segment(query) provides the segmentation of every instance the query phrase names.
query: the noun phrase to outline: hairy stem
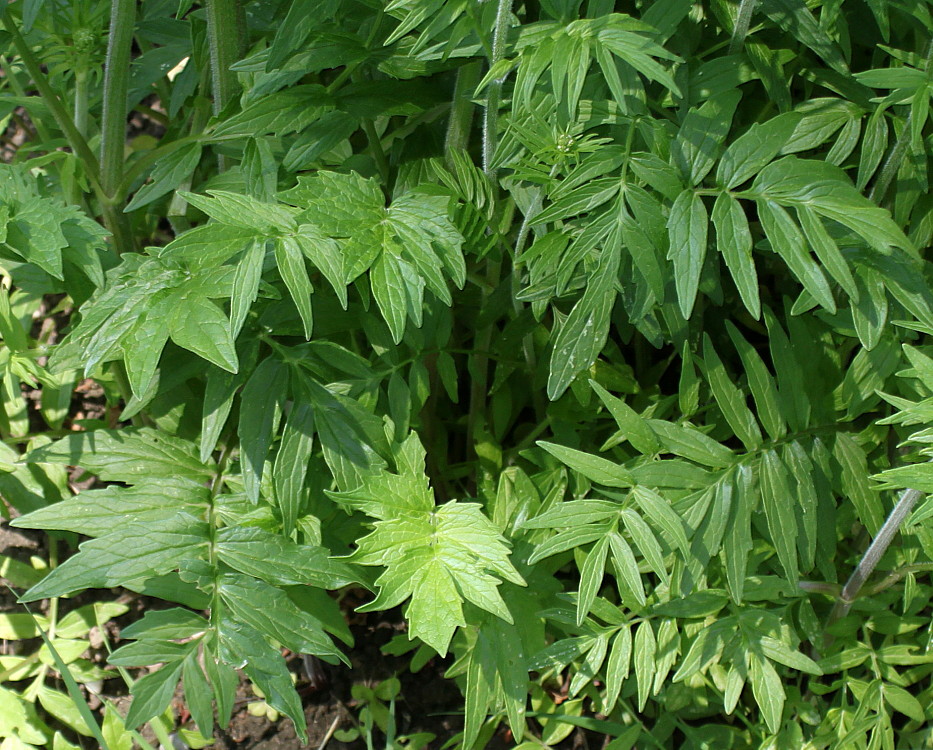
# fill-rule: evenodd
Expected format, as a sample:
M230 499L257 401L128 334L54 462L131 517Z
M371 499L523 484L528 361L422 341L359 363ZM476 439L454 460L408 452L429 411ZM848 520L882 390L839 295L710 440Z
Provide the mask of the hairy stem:
M492 180L496 174L492 166L492 159L495 152L497 141L497 134L498 112L504 77L493 80L487 88L487 99L484 111L483 126L483 141L482 164L483 170ZM491 68L503 59L511 14L512 0L498 0L497 10L489 62Z
M480 79L481 71L481 61L474 61L458 69L445 140L444 152L447 163L451 165L451 154L457 151L465 151L468 145L475 107L471 97Z
M107 197L112 198L117 190L122 176L126 138L126 125L130 59L135 21L136 5L135 0L113 0L112 4L105 66L101 134L101 184Z
M827 627L847 615L865 583L890 545L902 525L923 493L917 490L907 489L901 495L893 509L844 586L827 620Z
M135 250L135 245L127 216L117 207L119 185L123 174L130 61L135 23L136 0L112 0L108 44L105 64L101 134L100 179L104 196L101 208L105 224L112 234L114 247L118 254Z
M207 0L207 23L213 96L213 114L218 115L235 95L238 88L237 74L230 69L239 57L240 19L237 0Z
M732 54L739 52L749 31L751 19L757 4L757 0L742 0L740 4L736 21L729 45L729 53Z

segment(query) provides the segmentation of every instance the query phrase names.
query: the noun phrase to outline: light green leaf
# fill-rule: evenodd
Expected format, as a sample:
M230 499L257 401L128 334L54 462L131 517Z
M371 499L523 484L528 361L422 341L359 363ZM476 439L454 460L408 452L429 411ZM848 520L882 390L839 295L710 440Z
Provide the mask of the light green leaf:
M616 463L600 457L563 446L543 441L538 441L537 445L574 470L578 471L592 481L610 487L629 487L633 485L634 481L629 473L623 467Z
M238 360L231 335L231 323L217 305L204 297L180 295L173 295L171 300L174 304L173 313L168 323L168 332L174 342L180 346L191 351L227 371L235 373L238 368Z

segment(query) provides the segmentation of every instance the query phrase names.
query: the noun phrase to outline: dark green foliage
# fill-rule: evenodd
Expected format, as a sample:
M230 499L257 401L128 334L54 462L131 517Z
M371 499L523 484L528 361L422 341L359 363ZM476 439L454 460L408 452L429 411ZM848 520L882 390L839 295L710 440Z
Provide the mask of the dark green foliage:
M36 124L36 159L25 149L0 170L0 267L17 292L0 294L4 435L27 452L4 448L0 492L23 515L14 525L75 532L92 538L23 595L24 602L119 584L184 606L145 615L110 659L115 666L165 665L136 681L128 729L163 712L180 680L201 733L229 717L237 668L304 732L303 713L280 648L339 661L351 636L329 590L362 585L375 596L361 612L403 606L417 665L435 653L454 657L448 673L466 696L462 747L482 747L504 721L524 748L557 744L578 726L614 737L607 747L917 748L931 744L933 503L903 489L933 492L933 464L925 462L933 419L933 288L924 250L933 236L929 174L933 15L923 2L805 3L801 0L613 3L396 0L383 7L338 0L180 3L145 2L131 19L139 54L129 72L129 105L165 127L157 139L139 135L116 176L90 151L101 111L121 89L99 77L100 48L60 65L76 32L64 2L40 1L5 8L7 59L23 60L2 84ZM82 375L104 382L123 422L49 439L29 431L18 388L22 379L41 383L53 432L62 425L60 392ZM64 292L77 304L65 338L48 349L28 338L20 295ZM63 499L36 488L70 464L109 484ZM879 573L843 589L873 536L881 534ZM94 41L104 22L88 11Z

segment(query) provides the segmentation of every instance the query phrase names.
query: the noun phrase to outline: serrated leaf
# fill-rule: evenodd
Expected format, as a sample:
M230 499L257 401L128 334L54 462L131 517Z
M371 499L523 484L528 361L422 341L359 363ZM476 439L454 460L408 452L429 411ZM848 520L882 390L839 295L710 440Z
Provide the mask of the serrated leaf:
M701 196L695 191L688 189L679 195L672 206L668 223L670 246L667 258L673 262L674 278L680 310L685 319L689 319L694 306L699 284L700 274L706 254L709 217Z
M578 374L593 364L605 344L609 330L609 319L615 299L615 277L619 263L619 255L605 249L601 255L599 265L585 292L561 327L554 341L547 387L548 397L552 400L559 398Z
M171 299L176 304L168 324L168 333L176 344L195 353L221 368L234 373L238 371L238 360L231 333L230 322L217 305L210 300L202 297L177 295Z
M793 132L801 117L799 113L792 112L779 115L763 123L755 123L741 136L730 143L720 159L716 174L716 181L730 190L745 182L776 157Z
M574 470L578 471L592 481L610 487L629 487L635 484L630 474L620 465L606 459L570 448L543 441L538 441L537 445Z
M745 396L730 379L721 360L716 352L708 335L704 333L703 344L703 354L706 367L706 374L714 397L729 425L750 452L760 448L762 437L758 424L745 402Z
M762 454L760 468L760 484L762 503L768 523L768 528L782 568L791 584L796 586L798 581L798 566L796 546L796 521L793 510L794 499L790 490L788 472L780 458L772 448Z
M260 481L273 435L277 429L288 386L288 367L275 357L270 356L261 362L243 388L238 428L241 456L241 468L247 497L254 503L258 502Z
M186 513L177 512L161 519L157 530L137 521L124 522L119 529L99 538L82 542L79 553L69 558L21 597L22 602L68 594L87 588L107 588L166 573L177 568L179 559L197 557L206 551L208 540L206 525Z
M257 298L261 280L265 253L265 242L261 240L254 240L249 243L237 265L234 275L230 304L230 338L235 340L239 334L251 307Z
M716 230L717 249L721 252L745 307L756 320L760 318L760 303L757 274L752 254L752 239L747 218L741 204L728 193L724 192L717 197L712 213L712 220Z
M218 593L234 617L296 653L307 653L322 657L334 662L339 659L346 663L346 658L334 645L324 630L321 621L298 607L282 590L247 576L236 574L225 574L218 581Z
M178 187L191 175L200 161L202 150L202 143L196 142L178 148L164 158L157 161L151 175L151 181L141 187L123 210L127 213L147 205Z
M645 620L637 628L634 640L634 665L638 691L638 701L639 711L643 710L649 696L654 678L656 647L656 640L653 628L650 621Z
M741 98L741 92L734 89L712 97L699 107L690 110L683 122L676 138L671 146L671 152L674 163L690 186L696 186L712 168L720 154L721 147L731 126L732 117Z
M314 415L311 406L306 403L294 403L288 415L273 469L273 479L276 501L282 515L283 533L286 537L290 535L304 502L304 486L313 447Z
M804 287L822 307L832 314L836 312L836 305L828 282L819 266L811 258L807 250L803 234L788 212L779 205L771 201L757 201L758 215L773 250L784 259L790 269Z
M310 339L313 325L313 316L311 300L312 286L308 276L303 253L300 245L294 236L285 236L275 240L274 251L278 269L298 310L303 326L305 338Z
M310 585L327 589L336 589L354 582L356 577L347 565L331 558L325 548L297 544L282 536L256 527L230 526L219 530L215 537L215 550L219 558L233 569L275 585Z

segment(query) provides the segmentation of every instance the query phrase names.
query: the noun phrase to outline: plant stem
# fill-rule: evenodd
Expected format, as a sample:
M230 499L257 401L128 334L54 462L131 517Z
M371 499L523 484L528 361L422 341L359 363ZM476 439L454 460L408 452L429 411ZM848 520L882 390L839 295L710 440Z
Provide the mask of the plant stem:
M893 509L844 586L827 620L827 627L847 615L865 583L890 545L901 526L923 493L913 489L907 489L901 495Z
M135 245L127 217L116 206L118 189L123 173L130 60L135 21L136 5L135 0L113 0L111 5L110 28L105 66L101 136L101 185L104 195L102 209L105 222L113 237L114 248L118 254L133 250Z
M107 197L112 198L117 190L122 174L126 136L126 122L130 59L135 19L135 0L112 0L110 22L105 68L103 98L103 110L101 130L101 184Z
M483 126L483 143L482 164L483 170L491 180L495 178L495 172L491 163L496 149L498 112L502 88L505 77L493 80L487 88L487 99L484 111ZM498 0L496 18L493 34L491 52L489 60L490 69L504 57L512 5L512 0Z
M88 76L86 70L76 70L75 75L74 112L74 120L75 126L78 131L83 137L87 137L88 121Z
M750 23L758 0L742 0L740 4L735 25L732 34L729 46L729 54L735 54L741 50L750 27Z
M480 79L481 71L481 61L477 60L463 66L458 69L445 140L444 154L446 163L451 165L451 154L456 151L464 151L468 148L469 136L473 120L474 108L472 96Z
M208 39L212 81L214 115L218 115L235 95L238 88L237 76L230 68L239 58L239 42L240 38L238 0L206 0Z

